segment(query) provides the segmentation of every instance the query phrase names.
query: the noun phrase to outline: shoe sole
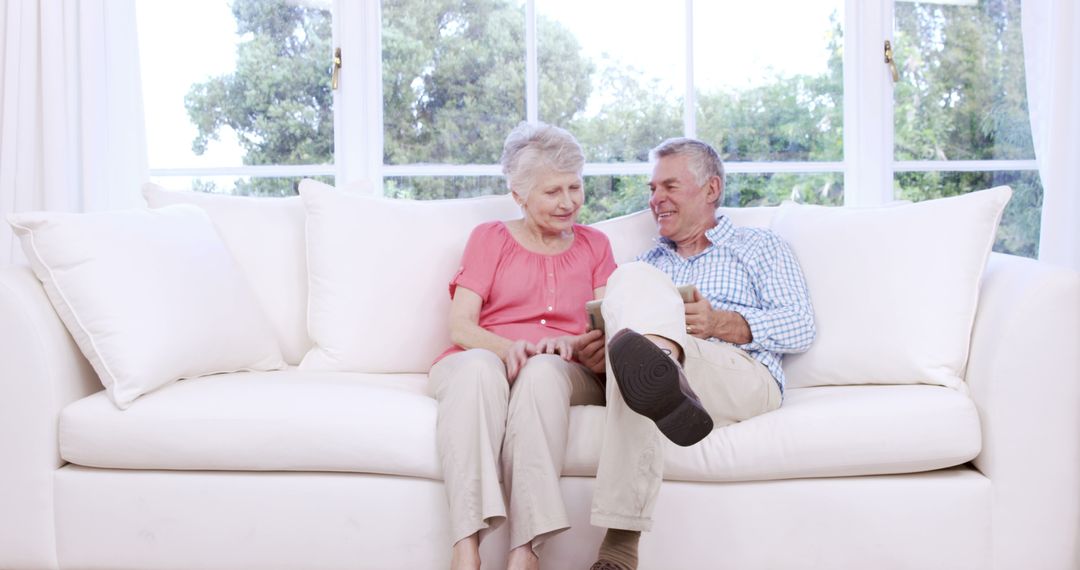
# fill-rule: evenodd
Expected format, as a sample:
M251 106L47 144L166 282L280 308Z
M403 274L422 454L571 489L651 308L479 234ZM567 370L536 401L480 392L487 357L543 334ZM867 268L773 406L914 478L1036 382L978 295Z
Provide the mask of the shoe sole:
M713 421L686 383L685 377L680 367L656 345L642 335L629 329L623 329L614 335L609 343L609 353L616 381L624 400L630 409L653 420L664 435L673 442L683 447L696 444L713 430Z

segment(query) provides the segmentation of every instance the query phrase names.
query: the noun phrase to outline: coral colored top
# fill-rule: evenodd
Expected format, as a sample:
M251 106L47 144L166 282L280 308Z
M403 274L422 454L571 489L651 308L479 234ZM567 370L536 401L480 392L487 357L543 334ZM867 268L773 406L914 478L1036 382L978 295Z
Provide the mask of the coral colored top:
M504 222L496 221L481 224L474 229L466 245L460 268L449 284L451 299L459 285L477 293L483 299L478 321L480 327L508 339L536 342L546 337L583 334L587 328L586 302L594 298L594 289L605 286L616 265L608 238L599 230L577 224L573 225L574 241L566 251L551 256L527 250L514 239ZM435 362L462 349L455 344L439 356Z

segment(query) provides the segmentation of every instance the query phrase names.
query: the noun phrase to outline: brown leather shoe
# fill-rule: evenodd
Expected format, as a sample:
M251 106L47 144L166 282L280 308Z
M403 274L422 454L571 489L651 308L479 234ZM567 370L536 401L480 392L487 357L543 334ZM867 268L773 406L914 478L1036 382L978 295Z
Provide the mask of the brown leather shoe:
M631 570L633 569L628 569L616 563L606 559L598 559L590 568L590 570Z
M616 381L624 400L632 410L653 420L664 435L673 442L681 446L693 445L708 435L713 430L713 421L689 385L681 367L659 347L642 335L630 329L621 329L609 341L608 350Z

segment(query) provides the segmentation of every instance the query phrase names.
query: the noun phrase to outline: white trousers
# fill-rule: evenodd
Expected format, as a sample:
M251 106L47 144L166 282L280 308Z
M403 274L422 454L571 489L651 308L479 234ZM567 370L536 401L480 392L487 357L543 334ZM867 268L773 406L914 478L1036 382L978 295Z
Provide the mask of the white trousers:
M781 401L780 389L767 368L740 349L726 343L706 341L686 334L684 304L675 285L667 275L647 263L637 262L620 266L608 280L602 311L608 338L624 327L640 333L662 336L678 344L684 353L684 371L689 383L718 428L779 408ZM642 531L651 529L651 517L663 476L665 446L670 444L651 420L630 410L624 402L613 378L609 360L607 368L609 376L606 386L606 421L591 514L591 524L602 527Z
M429 375L430 389L438 403L437 442L450 507L452 544L479 531L484 534L509 519L510 548L531 542L537 550L546 539L570 527L559 484L566 447L570 405L603 404L603 388L597 377L583 366L552 355L531 356L511 386L507 379L505 366L499 357L488 350L474 349L447 356L434 366Z

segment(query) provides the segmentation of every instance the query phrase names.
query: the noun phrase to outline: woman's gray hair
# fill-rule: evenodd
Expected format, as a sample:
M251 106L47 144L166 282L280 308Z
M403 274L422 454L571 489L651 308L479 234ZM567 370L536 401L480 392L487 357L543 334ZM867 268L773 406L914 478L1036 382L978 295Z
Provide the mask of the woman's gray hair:
M664 157L675 155L688 157L687 163L697 185L703 186L712 175L720 178L723 190L724 180L724 168L723 163L718 153L711 145L699 140L684 137L668 138L650 151L650 161L655 162ZM718 207L721 200L717 200L716 207Z
M572 134L562 128L542 123L532 123L522 122L510 132L505 141L500 161L508 188L523 198L537 185L536 175L542 166L560 172L571 172L581 175L585 161L583 150Z

